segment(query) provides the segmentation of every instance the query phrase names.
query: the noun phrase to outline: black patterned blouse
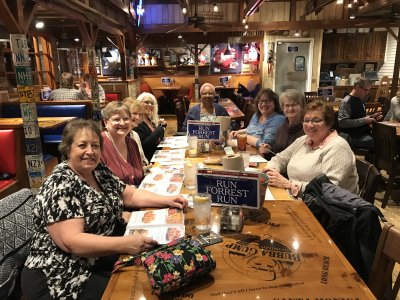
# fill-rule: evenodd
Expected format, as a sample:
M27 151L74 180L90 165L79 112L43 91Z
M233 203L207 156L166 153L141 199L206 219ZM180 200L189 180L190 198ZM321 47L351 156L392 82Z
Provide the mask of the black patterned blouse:
M110 170L100 163L93 172L96 179L103 192L98 191L90 186L68 167L67 162L61 162L55 169L40 189L35 201L34 214L35 232L32 237L30 253L26 262L25 266L31 269L40 268L46 276L51 296L56 299L77 299L85 283L91 274L89 269L93 266L97 259L76 256L65 252L56 246L46 229L47 224L74 218L83 218L85 225L84 232L106 236L112 235L117 223L123 221L122 217L123 203L121 195L125 188L125 184L112 174Z

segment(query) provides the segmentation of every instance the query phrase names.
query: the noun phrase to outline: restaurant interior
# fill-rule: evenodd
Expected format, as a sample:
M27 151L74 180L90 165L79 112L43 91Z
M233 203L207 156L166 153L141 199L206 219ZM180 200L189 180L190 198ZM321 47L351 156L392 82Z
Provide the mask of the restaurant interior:
M37 190L61 159L58 149L63 129L69 121L79 118L101 121L101 110L109 103L149 92L157 98L159 114L168 123L165 136L173 136L180 132L189 110L201 101L200 88L205 82L214 85L218 101L226 110L236 128L246 128L257 109L255 99L260 90L269 88L279 94L290 88L303 92L307 103L316 100L326 101L335 111L337 129L337 115L341 100L351 92L357 79L366 76L372 83L365 105L367 114L387 113L392 99L399 90L400 50L400 1L364 0L130 0L1 0L0 6L0 67L0 205L23 188ZM172 294L171 299L216 299L229 297L233 299L318 299L389 299L376 282L364 282L342 249L337 248L327 229L303 204L295 203L285 189L270 187L269 194L278 204L266 200L264 206L270 219L257 225L245 223L242 242L237 239L235 244L224 243L224 247L210 246L218 265L211 275ZM357 165L362 198L376 206L390 223L400 228L400 157L400 120L388 125L394 129L388 152L367 167ZM102 299L158 299L151 291L145 274L136 265L126 272L114 273ZM62 72L73 74L75 89L79 88L85 74L89 74L91 86L101 86L106 94L103 102L99 98L76 100L47 100L50 92L59 88ZM274 236L281 235L289 238L276 247L277 255L294 254L290 259L267 259L263 253L251 267L249 255L241 251L251 251L254 241L247 242L245 250L242 244L252 234L269 235L268 243L274 243ZM396 295L400 285L398 252L391 259L393 271L372 277L389 276L394 284L392 291ZM395 246L380 241L378 247L382 254L391 256ZM353 149L358 160L365 160L368 154L364 149ZM26 299L17 288L5 299ZM203 153L193 161L201 163L211 154ZM5 233L6 224L0 212L0 229ZM294 246L301 237L304 244L301 252ZM251 154L258 154L257 149L248 145ZM8 255L1 254L0 260L2 265ZM182 187L182 194L194 192ZM212 218L220 218L213 208ZM259 171L268 164L258 163ZM191 233L190 224L185 223L187 232ZM400 243L399 232L393 239ZM189 211L188 222L195 217ZM392 234L385 226L384 235ZM326 247L326 253L315 250ZM228 233L226 240L234 238Z

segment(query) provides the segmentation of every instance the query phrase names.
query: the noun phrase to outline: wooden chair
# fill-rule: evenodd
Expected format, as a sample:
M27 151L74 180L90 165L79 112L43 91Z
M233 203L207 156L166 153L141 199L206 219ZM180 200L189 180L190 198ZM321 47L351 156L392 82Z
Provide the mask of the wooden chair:
M379 98L381 97L386 98L390 98L390 94L391 78L390 78L387 76L383 76L380 81L379 87L378 88L374 99L373 102L378 102Z
M174 99L175 109L175 111L177 119L177 132L180 132L182 129L182 127L188 111L189 109L190 101L187 96L182 97L182 96L177 97L179 98Z
M256 105L251 103L247 103L246 106L246 110L244 122L244 127L245 129L248 125L252 117L257 110L257 109Z
M366 161L356 158L356 165L357 171L359 178L359 196L370 203L374 204L375 196L376 192L382 176L376 167L372 164Z
M375 162L374 165L379 169L383 169L387 171L389 177L386 186L384 198L382 201L382 208L386 207L389 198L394 188L395 180L400 174L400 155L397 140L396 132L396 128L392 126L386 125L380 123L374 122L373 125L372 130L374 142Z
M400 231L393 225L385 222L378 244L369 280L369 287L377 299L382 299L395 300L399 290L400 282L400 278L397 273L397 278L393 286L392 283L392 274L396 263L400 263Z

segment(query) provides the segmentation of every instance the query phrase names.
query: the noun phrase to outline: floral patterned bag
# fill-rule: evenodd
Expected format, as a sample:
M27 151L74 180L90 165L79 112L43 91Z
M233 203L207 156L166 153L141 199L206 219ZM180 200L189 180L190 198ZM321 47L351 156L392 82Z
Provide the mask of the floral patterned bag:
M186 285L207 274L216 267L216 263L210 251L205 249L196 238L190 236L175 240L167 244L137 256L130 256L122 260L116 262L114 266L114 272L125 266L138 265L141 263L145 268L153 290L153 294L159 295L176 290Z

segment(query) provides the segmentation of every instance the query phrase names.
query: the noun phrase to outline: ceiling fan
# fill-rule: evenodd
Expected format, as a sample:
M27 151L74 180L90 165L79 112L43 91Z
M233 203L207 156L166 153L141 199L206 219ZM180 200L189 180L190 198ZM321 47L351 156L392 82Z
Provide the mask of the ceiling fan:
M205 20L205 17L197 14L197 4L195 4L194 7L195 10L193 15L188 17L186 23L187 24L181 25L166 32L166 33L170 33L182 28L187 27L193 25L194 28L198 28L205 32L206 32L210 29L204 24Z

